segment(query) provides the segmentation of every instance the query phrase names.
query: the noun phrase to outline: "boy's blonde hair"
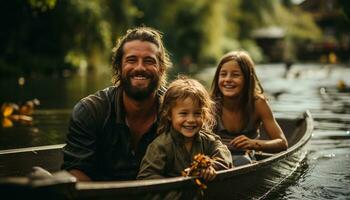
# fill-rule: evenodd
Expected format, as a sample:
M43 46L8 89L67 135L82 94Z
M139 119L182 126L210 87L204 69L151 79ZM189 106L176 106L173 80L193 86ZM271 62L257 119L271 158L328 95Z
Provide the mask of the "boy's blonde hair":
M169 131L171 126L171 121L168 119L171 114L171 110L175 105L177 101L182 101L190 97L193 101L199 105L202 111L202 120L203 122L202 129L207 132L211 132L211 131L215 124L215 118L213 114L213 109L214 103L211 99L209 94L205 88L201 83L196 80L188 78L184 76L180 76L170 84L163 98L162 108L161 106L160 121L157 133L160 134Z

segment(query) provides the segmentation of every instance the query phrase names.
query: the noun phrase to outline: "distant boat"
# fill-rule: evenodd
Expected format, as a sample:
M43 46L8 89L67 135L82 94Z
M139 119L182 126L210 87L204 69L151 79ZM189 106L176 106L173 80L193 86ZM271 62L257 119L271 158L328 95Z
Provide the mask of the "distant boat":
M8 150L4 150L0 151L0 182L0 194L15 199L24 199L28 198L39 199L163 199L175 194L192 195L200 190L194 183L194 177L179 177L151 180L123 181L97 182L76 182L74 178L64 171L58 171L62 161L62 155L61 150L64 145L57 145ZM277 119L286 136L289 143L289 149L279 153L273 154L257 152L257 162L252 164L218 172L218 174L214 181L210 182L207 189L203 191L203 199L260 199L266 197L280 185L287 178L292 175L306 155L305 146L311 137L313 129L313 120L309 112L308 111L297 117L279 118ZM51 172L54 176L47 178L35 178L26 176L31 170L33 166L39 166ZM263 132L261 137L266 137Z

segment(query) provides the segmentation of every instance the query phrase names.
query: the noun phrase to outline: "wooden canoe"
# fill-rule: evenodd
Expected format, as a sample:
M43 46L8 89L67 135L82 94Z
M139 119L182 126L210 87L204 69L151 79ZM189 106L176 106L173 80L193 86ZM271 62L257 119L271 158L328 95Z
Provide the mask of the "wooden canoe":
M182 198L191 199L196 195L202 194L196 197L203 199L260 199L266 197L280 185L287 178L296 170L300 163L305 157L306 153L305 146L310 138L313 130L313 120L308 110L300 116L276 118L287 137L289 144L288 150L275 154L270 154L261 152L256 155L258 160L256 163L218 172L218 174L214 181L210 182L207 189L201 192L195 184L195 178L191 177L178 177L163 179L135 181L87 182L76 182L74 178L64 171L58 171L62 161L62 156L61 149L64 145L57 145L7 150L0 151L0 194L5 195L9 195L13 199L22 199L26 198L43 199L168 199L172 199L183 195ZM26 176L31 170L33 166L39 166L51 172L54 176L47 178L42 178Z

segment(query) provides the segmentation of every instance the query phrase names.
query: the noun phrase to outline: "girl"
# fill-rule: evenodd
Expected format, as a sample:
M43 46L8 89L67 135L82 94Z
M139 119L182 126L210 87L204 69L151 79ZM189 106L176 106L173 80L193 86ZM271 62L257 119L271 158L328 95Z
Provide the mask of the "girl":
M253 61L247 53L242 51L236 51L228 53L222 57L218 65L211 87L211 96L216 101L217 117L217 125L214 131L221 136L223 143L227 145L231 151L235 166L251 163L251 158L246 153L254 151L245 151L247 150L254 150L270 152L279 152L288 148L288 144L283 132L276 121L268 103L263 93L263 89L255 73ZM259 128L262 123L270 139L266 140L259 139Z
M159 136L150 144L142 161L138 175L138 179L151 179L168 177L181 176L181 172L186 168L190 166L192 159L196 154L201 153L217 159L213 166L201 172L200 176L207 181L214 179L216 175L216 170L223 169L229 169L232 165L232 158L230 152L225 145L221 143L220 139L212 133L211 129L215 122L212 112L212 108L213 102L211 101L210 96L204 87L196 80L181 77L171 83L166 93L165 93L161 110L158 131Z

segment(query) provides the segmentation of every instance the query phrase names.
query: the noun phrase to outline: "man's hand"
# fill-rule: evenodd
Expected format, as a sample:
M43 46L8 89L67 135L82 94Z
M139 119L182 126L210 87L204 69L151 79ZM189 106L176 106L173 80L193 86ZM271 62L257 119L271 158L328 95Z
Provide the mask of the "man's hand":
M90 177L89 177L83 172L79 170L75 169L71 170L69 170L69 173L74 176L77 180L78 181L85 182L92 181Z

